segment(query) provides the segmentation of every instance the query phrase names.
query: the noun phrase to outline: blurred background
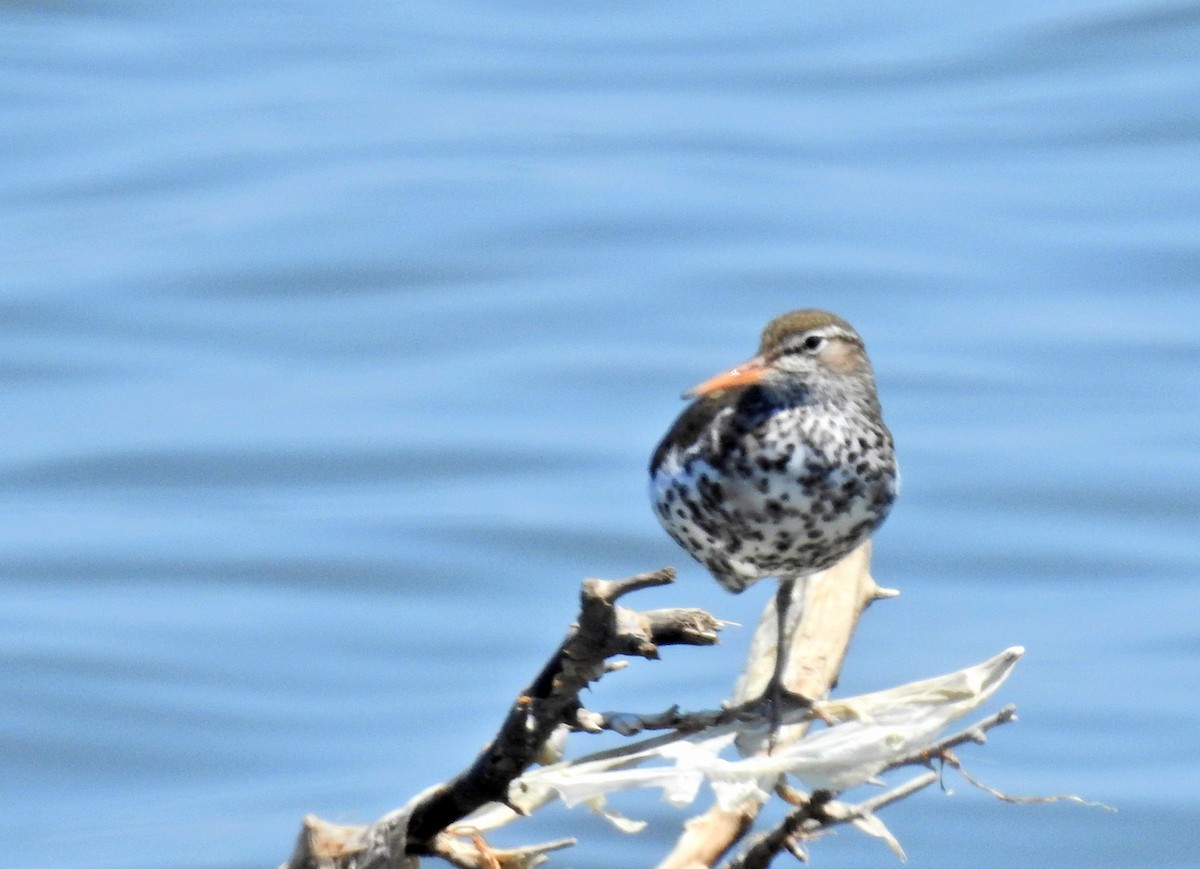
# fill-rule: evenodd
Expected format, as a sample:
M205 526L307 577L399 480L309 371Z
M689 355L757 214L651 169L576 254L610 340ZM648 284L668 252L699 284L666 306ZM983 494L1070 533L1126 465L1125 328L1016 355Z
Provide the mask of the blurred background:
M1019 643L1029 652L992 706L1017 702L1021 721L961 754L974 774L1011 793L1078 793L1120 809L1003 805L948 775L952 796L929 790L884 814L915 867L1195 866L1200 770L1200 496L1200 4L1168 2L783 3L159 2L57 1L0 6L3 96L0 106L0 794L0 836L9 864L73 867L261 867L286 859L304 813L365 823L467 764L573 619L580 579L679 565L680 582L632 600L633 606L697 605L738 623L715 650L677 649L604 680L590 700L599 709L705 708L727 695L769 587L727 596L661 532L645 501L645 463L689 385L749 355L766 320L793 307L824 306L847 317L867 339L905 477L900 502L876 538L875 577L904 593L865 615L839 690L856 693L956 669ZM627 838L584 810L550 812L501 840L581 837L553 866L644 867L666 851L684 815L651 795L617 803L652 828ZM892 865L883 844L848 830L812 849L819 866Z

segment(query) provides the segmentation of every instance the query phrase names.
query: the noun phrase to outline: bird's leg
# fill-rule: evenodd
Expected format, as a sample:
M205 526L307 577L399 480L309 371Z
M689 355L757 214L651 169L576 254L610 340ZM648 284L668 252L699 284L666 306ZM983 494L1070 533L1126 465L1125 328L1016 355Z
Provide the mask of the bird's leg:
M768 754L773 753L783 721L786 703L801 706L811 706L810 699L788 689L784 683L790 656L789 620L792 601L796 592L797 578L787 578L779 581L775 599L776 621L776 644L774 665L772 675L763 695L763 700L767 703L769 710Z
M768 753L773 753L783 717L783 704L787 693L783 683L788 659L787 636L788 612L793 594L795 579L780 579L778 585L775 598L776 628L775 660L772 675L764 693L769 708L770 728L768 739Z

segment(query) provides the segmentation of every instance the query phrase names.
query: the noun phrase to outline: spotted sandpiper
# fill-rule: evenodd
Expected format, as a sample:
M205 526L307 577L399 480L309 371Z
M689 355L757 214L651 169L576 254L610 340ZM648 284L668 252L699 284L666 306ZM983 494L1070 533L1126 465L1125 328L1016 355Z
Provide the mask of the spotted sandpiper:
M653 454L650 466L652 504L665 529L727 589L738 593L765 576L781 580L776 599L778 639L774 672L765 697L771 703L772 735L778 730L786 656L783 641L793 583L835 564L865 540L886 518L897 492L898 478L891 434L883 422L872 369L860 336L846 320L825 311L809 309L790 312L769 322L755 357L688 390L683 397L694 399L676 420Z

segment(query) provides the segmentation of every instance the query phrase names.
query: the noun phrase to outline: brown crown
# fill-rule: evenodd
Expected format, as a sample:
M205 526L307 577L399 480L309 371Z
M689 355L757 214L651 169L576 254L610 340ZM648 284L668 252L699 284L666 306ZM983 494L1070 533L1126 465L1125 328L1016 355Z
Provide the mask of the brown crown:
M856 331L847 321L829 312L817 309L802 309L783 314L770 321L763 331L759 349L759 354L765 354L791 336L796 334L823 327L835 326L846 331L851 336L858 338Z

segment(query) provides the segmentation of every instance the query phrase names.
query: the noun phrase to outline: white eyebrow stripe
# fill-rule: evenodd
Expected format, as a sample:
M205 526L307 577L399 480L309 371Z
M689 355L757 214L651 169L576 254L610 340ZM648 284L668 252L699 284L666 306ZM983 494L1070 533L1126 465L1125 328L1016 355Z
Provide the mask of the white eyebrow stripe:
M856 341L861 340L857 333L842 326L835 324L829 324L824 326L818 327L810 331L823 337L842 337L847 339Z
M808 337L833 338L841 338L861 346L862 341L857 335L835 324L828 324L810 329L800 333L792 340L785 342L780 349L786 351L803 349L803 343Z

